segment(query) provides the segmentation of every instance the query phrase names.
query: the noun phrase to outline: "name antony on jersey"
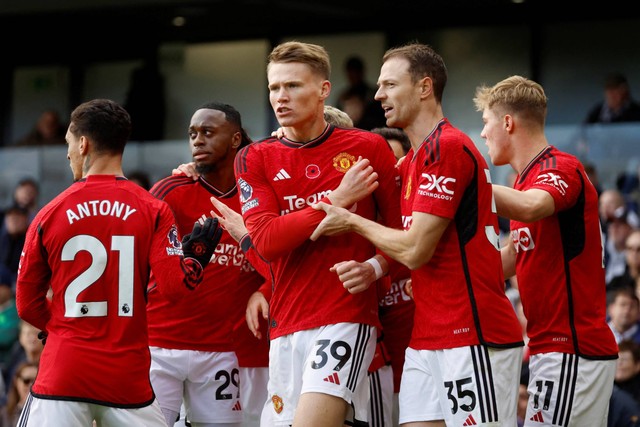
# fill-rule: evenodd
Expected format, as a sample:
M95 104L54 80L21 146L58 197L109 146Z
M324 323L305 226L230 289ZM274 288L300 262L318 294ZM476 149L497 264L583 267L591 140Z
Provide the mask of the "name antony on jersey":
M70 225L75 221L78 221L85 218L96 216L113 216L126 221L130 215L136 212L136 209L124 203L118 201L104 200L91 200L76 205L76 209L67 209L66 213Z

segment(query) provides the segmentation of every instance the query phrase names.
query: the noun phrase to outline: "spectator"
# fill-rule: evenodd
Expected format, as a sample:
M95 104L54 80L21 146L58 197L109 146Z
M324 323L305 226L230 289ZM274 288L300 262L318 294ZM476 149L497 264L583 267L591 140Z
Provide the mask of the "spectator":
M349 85L338 95L337 107L351 117L355 127L362 129L368 130L385 125L384 111L383 111L379 101L374 99L376 89L366 81L365 74L365 65L363 60L358 56L349 56L345 63L345 70Z
M13 205L27 210L29 218L29 223L34 218L39 209L39 185L35 179L28 177L20 180L14 189L13 194Z
M529 352L529 402L525 419L560 425L605 425L613 382L617 349L615 338L606 321L605 285L597 193L578 159L549 144L545 135L545 123L547 112L547 97L541 85L525 77L513 75L490 87L477 87L474 102L484 124L480 136L485 140L492 163L496 166L509 165L518 175L513 188L493 184L493 191L497 213L510 219L511 239L508 245L501 249L502 263L505 277L516 276L526 320Z
M606 78L604 84L604 100L600 102L589 111L585 120L586 124L601 123L610 123L640 121L640 105L632 98L629 84L626 77L620 73L611 73Z
M18 340L19 326L19 318L16 310L14 292L14 285L13 274L5 267L0 264L0 367L4 371L10 353L12 348Z
M7 396L6 412L7 418L7 427L16 427L18 424L18 420L28 397L30 388L34 381L38 372L39 363L35 362L26 361L18 365L9 385Z
M63 145L66 143L65 138L66 125L62 122L59 113L55 110L49 109L42 112L37 121L34 128L26 135L18 141L16 145L26 146Z
M94 419L99 427L118 427L126 425L167 426L158 404L149 380L150 357L149 353L146 308L149 272L153 271L158 283L156 291L173 295L176 299L187 293L196 291L204 276L203 267L211 257L220 237L217 221L210 218L194 225L193 230L180 241L170 207L124 177L122 167L122 158L131 130L130 116L123 107L108 99L95 99L81 104L73 110L66 137L68 143L67 156L75 182L40 210L34 219L27 235L16 286L16 302L20 317L42 331L41 335L46 342L40 358L39 372L20 420L27 427L41 426L54 419L57 425L89 426Z
M383 58L376 96L385 108L388 127L401 127L410 138L413 147L399 168L402 181L401 211L404 229L390 228L345 209L322 202L312 205L327 214L311 236L312 241L327 235L359 234L376 245L381 251L410 268L415 308L415 315L411 339L406 351L400 391L400 424L430 422L434 425L516 425L517 388L522 358L523 345L521 329L512 306L505 294L499 249L497 216L492 209L492 190L487 174L488 166L472 140L449 122L442 111L442 96L447 80L447 71L443 59L427 45L415 43L388 50ZM464 394L477 403L470 406L460 391L464 381ZM483 387L491 383L490 391Z
M626 263L626 267L624 273L613 278L609 283L607 287L607 294L620 288L629 288L635 291L640 298L640 230L635 230L630 233L625 242L625 247L624 252Z
M19 320L19 326L18 341L14 343L7 359L7 362L3 370L4 384L9 385L17 367L24 362L39 363L43 348L42 342L37 335L42 331L24 320Z
M618 358L616 362L615 384L622 390L628 393L638 403L640 403L640 343L630 340L624 340L619 343Z
M609 412L607 422L607 427L640 427L640 405L631 395L614 384L609 406Z
M611 298L611 302L608 306L608 314L610 319L608 323L615 337L617 344L628 339L640 344L640 300L636 295L634 289L626 288L621 288L613 292Z
M17 274L21 254L25 241L26 234L28 226L28 212L24 209L20 207L14 206L5 211L3 224L0 228L0 265L4 266L11 272L14 282Z
M627 268L626 252L626 241L629 235L638 228L634 225L635 221L633 213L625 208L618 208L614 213L613 218L608 222L605 242L605 258L606 278L607 288L610 284L614 277L623 275Z

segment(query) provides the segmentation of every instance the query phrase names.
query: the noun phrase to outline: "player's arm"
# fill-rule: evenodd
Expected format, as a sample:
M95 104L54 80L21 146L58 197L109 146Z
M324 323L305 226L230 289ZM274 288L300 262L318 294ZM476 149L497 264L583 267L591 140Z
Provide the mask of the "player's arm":
M40 228L35 223L27 232L20 261L20 266L16 283L16 307L19 317L42 331L46 331L46 327L51 317L50 301L46 298L50 284L51 270L45 257L46 252L42 246Z
M246 227L259 254L268 261L288 253L299 246L307 240L317 225L324 217L323 213L308 207L286 215L279 214L275 197L268 184L264 183L264 179L251 170L252 165L248 165L244 174L236 168L236 176L240 178L247 175L246 182L252 182L253 190L253 198L245 203L245 211L244 218ZM334 205L344 207L350 207L355 203L368 195L377 188L377 175L371 167L369 162L365 160L354 164L344 176L339 186L323 200ZM247 206L254 202L261 206L260 210Z
M333 206L320 202L313 207L327 213L310 238L314 241L321 236L339 234L346 232L355 232L363 236L392 258L412 269L418 268L430 260L440 239L450 222L450 219L420 212L414 212L411 227L407 230L394 229L352 213L345 209Z
M555 203L551 194L546 191L535 188L524 191L518 190L500 185L494 184L492 185L498 215L514 220L526 223L531 223L552 215L555 211Z

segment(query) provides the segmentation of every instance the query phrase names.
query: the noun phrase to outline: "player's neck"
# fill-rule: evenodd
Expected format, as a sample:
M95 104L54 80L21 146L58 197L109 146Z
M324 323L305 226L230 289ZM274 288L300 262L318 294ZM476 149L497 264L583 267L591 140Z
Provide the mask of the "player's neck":
M85 177L91 175L107 175L124 176L122 165L122 155L102 155L98 156L94 155L88 155L84 160L83 176Z

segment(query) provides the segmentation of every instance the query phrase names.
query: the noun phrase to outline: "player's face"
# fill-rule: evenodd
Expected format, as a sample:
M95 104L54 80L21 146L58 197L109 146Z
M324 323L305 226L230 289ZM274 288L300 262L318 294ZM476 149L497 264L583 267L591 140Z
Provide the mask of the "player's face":
M387 126L391 127L406 128L414 121L418 114L421 87L420 82L413 82L409 73L409 63L406 59L398 57L389 58L382 66L378 82L378 89L375 96L376 100L380 101L385 112L386 122Z
M69 161L73 177L73 182L77 181L82 178L82 166L83 160L81 155L79 139L74 136L70 131L67 131L66 136L67 145L68 149L67 157Z
M508 164L511 156L511 148L507 138L508 134L506 127L505 116L487 108L483 112L482 119L484 123L480 136L486 140L485 142L488 148L488 154L493 164L497 166Z
M241 133L235 125L227 121L224 112L218 110L208 109L199 109L193 114L189 128L189 138L192 155L196 168L200 173L204 173L221 168L224 165L232 165L237 149L241 141Z
M314 73L307 64L295 63L271 63L268 67L268 85L270 102L279 124L284 127L301 127L318 117L323 116L324 102L330 91L330 83Z

